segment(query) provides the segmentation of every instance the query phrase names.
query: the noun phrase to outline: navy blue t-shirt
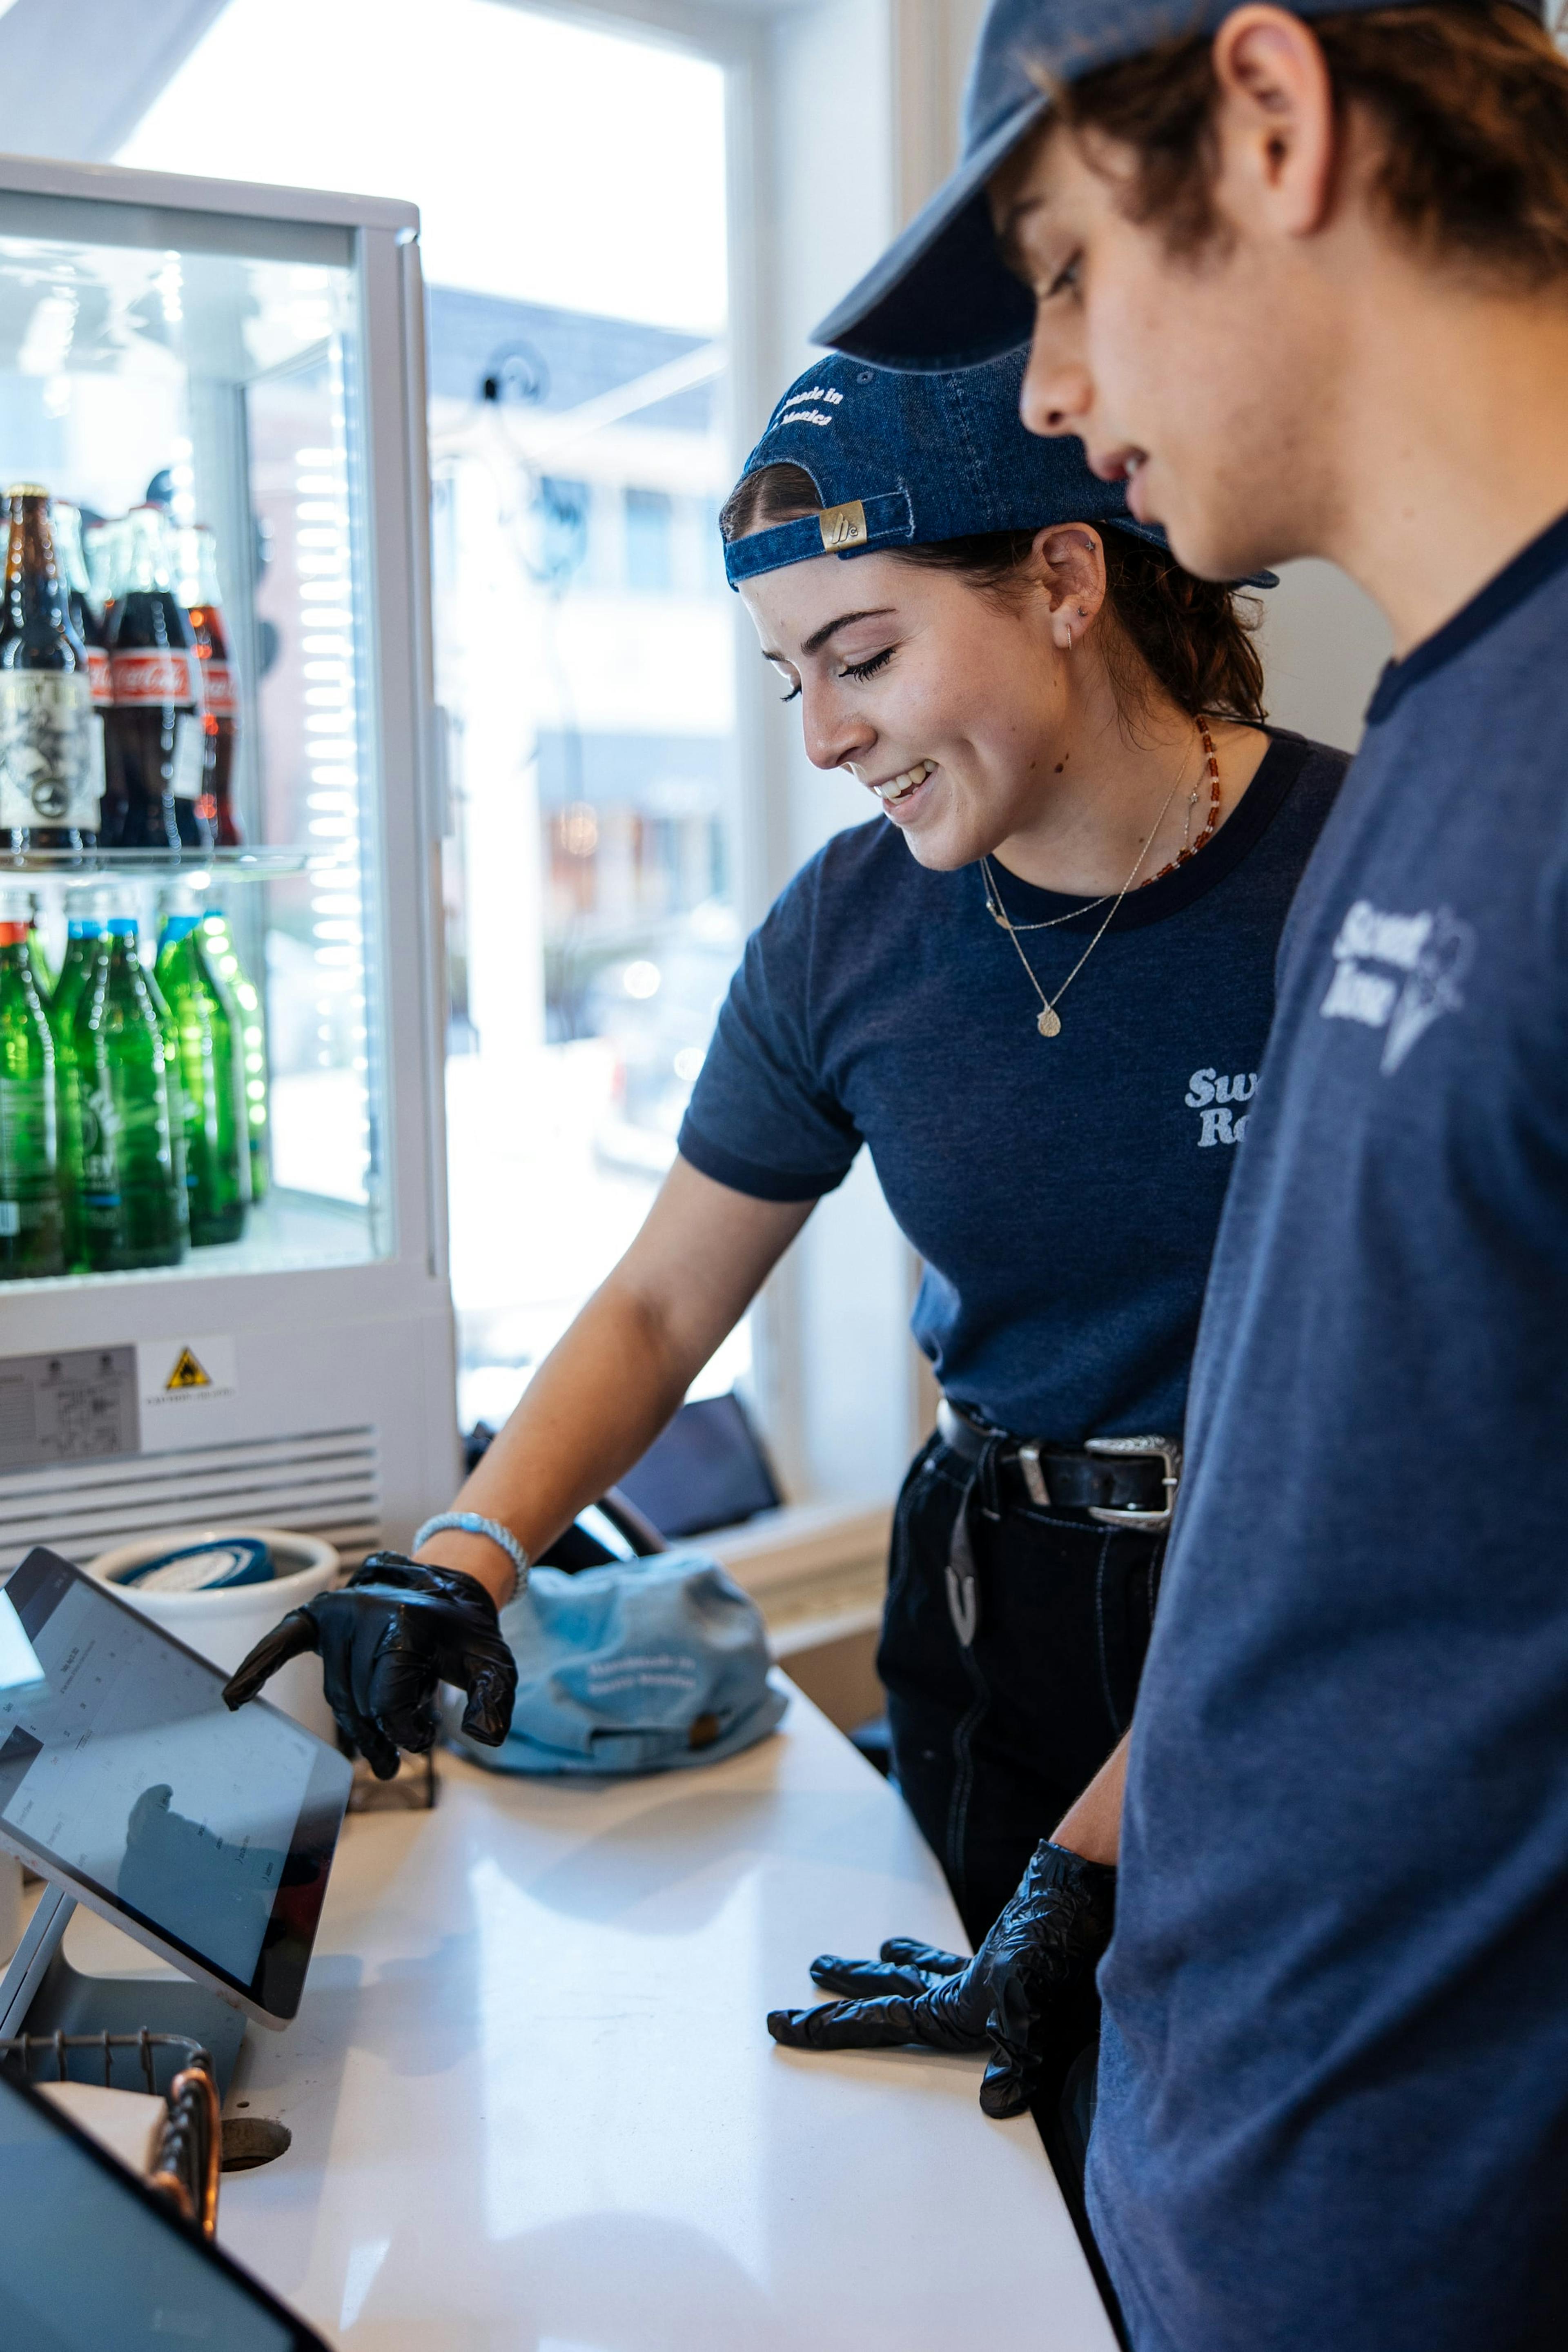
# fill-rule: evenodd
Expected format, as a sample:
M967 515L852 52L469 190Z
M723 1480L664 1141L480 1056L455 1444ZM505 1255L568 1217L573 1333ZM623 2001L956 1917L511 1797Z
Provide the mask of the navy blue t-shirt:
M1106 2018L1088 2186L1093 2222L1142 2352L1509 2352L1568 2344L1568 517L1379 685L1367 737L1308 873L1281 950L1279 1017L1218 1239L1193 1379L1187 1475L1133 1729L1116 1936L1100 1975Z
M837 835L794 879L751 940L722 1011L679 1140L684 1159L719 1182L765 1200L811 1200L839 1184L864 1141L894 1216L926 1264L912 1327L946 1392L1000 1427L1073 1443L1090 1433L1180 1433L1202 1291L1226 1186L1247 1116L1272 1012L1274 962L1284 917L1347 763L1342 754L1277 734L1239 805L1209 845L1180 869L1131 893L1060 1003L1061 1034L1040 1038L1037 1000L1008 936L987 913L980 867L928 872L885 818ZM1054 997L1103 921L1108 908L1033 888L997 867L1003 906L1016 925L1062 922L1021 935L1042 987Z

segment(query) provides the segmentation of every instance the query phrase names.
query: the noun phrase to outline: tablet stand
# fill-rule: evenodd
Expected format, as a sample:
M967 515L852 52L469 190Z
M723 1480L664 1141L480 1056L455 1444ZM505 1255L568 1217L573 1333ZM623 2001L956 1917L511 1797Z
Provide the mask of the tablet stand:
M77 1902L64 1890L48 1884L0 1984L0 2040L17 2036L89 2033L135 2034L143 2030L190 2036L211 2054L220 2102L226 2096L247 2022L245 2015L205 1987L183 1979L100 1979L81 1975L67 1959L60 1946ZM124 2088L145 2088L139 2065L131 2053L116 2053L116 2063L123 2060ZM164 2068L171 2074L183 2061L175 2053L163 2053Z

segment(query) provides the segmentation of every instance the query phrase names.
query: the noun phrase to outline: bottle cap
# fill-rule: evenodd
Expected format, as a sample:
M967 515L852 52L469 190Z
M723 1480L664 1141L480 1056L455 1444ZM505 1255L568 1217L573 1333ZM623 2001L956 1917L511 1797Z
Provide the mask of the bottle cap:
M138 924L135 917L111 916L107 922L107 930L112 936L136 938L138 930Z

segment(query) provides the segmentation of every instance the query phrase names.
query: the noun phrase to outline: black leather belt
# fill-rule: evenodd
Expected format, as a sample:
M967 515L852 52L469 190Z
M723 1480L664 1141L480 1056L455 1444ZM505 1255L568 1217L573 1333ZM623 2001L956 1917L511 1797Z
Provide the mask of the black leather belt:
M1134 1531L1161 1533L1169 1527L1182 1475L1182 1447L1173 1438L1150 1435L1090 1438L1080 1449L1057 1445L1042 1440L1022 1440L991 1427L942 1398L938 1405L937 1426L941 1440L973 1465L990 1464L999 1500L1025 1502L1037 1508L1080 1509L1097 1522Z

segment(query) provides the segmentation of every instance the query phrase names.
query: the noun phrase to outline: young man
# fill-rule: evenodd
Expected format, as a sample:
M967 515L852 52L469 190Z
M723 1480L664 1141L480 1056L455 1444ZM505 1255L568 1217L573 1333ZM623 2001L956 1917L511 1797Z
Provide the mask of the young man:
M940 2014L980 2022L1004 2053L1038 2052L1058 1976L1075 1965L1058 1899L1072 1857L1121 1862L1088 2180L1089 2207L1138 2352L1514 2352L1568 2344L1568 1560L1562 1502L1568 1370L1568 73L1529 8L1450 0L1378 8L1001 0L982 38L966 166L823 336L879 362L923 366L981 354L1017 331L1016 293L984 246L986 202L1037 305L1025 417L1041 432L1074 432L1192 570L1223 577L1304 553L1336 559L1382 604L1399 648L1373 700L1364 746L1305 878L1281 949L1277 1022L1222 1225L1190 1392L1187 1478L1119 1803L1110 1767Z

